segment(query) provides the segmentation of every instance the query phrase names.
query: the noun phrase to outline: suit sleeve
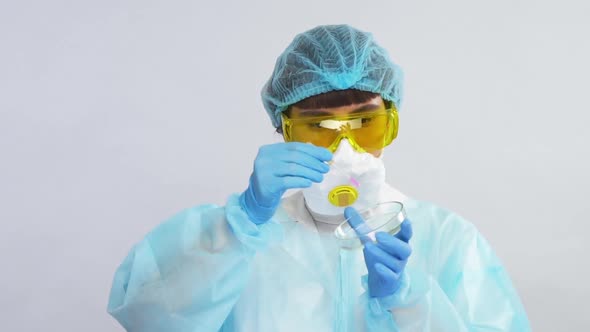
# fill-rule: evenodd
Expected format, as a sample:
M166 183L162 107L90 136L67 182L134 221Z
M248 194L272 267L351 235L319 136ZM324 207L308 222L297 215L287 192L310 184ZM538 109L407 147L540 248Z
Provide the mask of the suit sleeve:
M185 210L159 225L140 242L134 246L117 270L112 285L107 311L128 331L154 332L159 331L218 331L233 308L247 282L251 262L256 252L266 247L272 239L281 236L281 227L272 221L258 226L250 222L246 214L240 207L237 195L232 195L225 206L204 205Z
M462 320L467 331L530 331L529 323L523 306L506 270L488 243L475 227L458 216L450 213L441 229L441 241L439 245L439 268L437 279L440 286Z

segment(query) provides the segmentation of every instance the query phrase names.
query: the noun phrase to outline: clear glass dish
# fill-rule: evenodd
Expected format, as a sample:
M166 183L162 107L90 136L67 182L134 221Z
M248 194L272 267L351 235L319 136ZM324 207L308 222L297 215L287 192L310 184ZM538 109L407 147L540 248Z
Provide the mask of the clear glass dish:
M351 222L350 218L345 220L335 229L334 234L341 248L350 250L363 247L364 243L368 241L376 242L375 234L378 232L385 232L394 235L398 233L401 227L402 222L406 219L406 214L404 208L403 203L396 201L389 201L380 203L370 208L358 212L365 222Z

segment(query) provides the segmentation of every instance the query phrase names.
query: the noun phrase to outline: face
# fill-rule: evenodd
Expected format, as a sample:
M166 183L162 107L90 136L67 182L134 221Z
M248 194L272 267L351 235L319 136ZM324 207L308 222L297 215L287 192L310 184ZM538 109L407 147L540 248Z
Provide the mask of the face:
M370 113L384 107L384 100L379 96L364 103L354 104L339 107L315 109L305 109L293 106L291 109L290 118L295 119L308 117L329 116L339 116L351 114L357 114ZM379 157L382 153L382 149L371 152L375 157Z

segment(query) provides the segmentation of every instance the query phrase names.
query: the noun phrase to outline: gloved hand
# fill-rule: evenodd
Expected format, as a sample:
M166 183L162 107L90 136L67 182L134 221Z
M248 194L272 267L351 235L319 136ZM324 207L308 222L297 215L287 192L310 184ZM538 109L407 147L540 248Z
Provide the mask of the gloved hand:
M282 196L288 189L297 188L305 188L311 186L313 182L321 182L325 173L329 172L329 166L324 162L332 160L332 153L327 149L309 144L297 142L289 142L261 146L254 162L254 168L250 177L248 189L240 197L240 204L248 215L250 220L256 224L264 223L272 217L278 206Z
M368 270L368 283L370 296L375 297L383 297L394 294L400 286L402 273L406 265L411 252L409 241L412 235L412 229L410 220L406 219L401 225L401 229L395 236L384 232L375 233L376 243L367 238L361 238L364 243L364 247L363 251L366 265ZM350 207L345 209L344 215L353 229L362 229L363 219L354 208Z

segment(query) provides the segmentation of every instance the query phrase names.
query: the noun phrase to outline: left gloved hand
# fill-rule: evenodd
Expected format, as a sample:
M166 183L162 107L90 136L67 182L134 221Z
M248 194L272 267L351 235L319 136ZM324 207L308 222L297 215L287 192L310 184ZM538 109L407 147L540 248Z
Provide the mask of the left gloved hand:
M401 229L395 236L384 232L379 232L375 234L377 242L375 243L370 240L364 241L364 249L363 249L365 261L368 271L368 283L370 296L375 297L383 297L394 294L401 285L401 277L411 252L409 241L412 236L412 229L410 220L406 219L401 225ZM349 219L349 224L355 229L365 221L362 218L354 208L349 207L344 210L345 218Z

